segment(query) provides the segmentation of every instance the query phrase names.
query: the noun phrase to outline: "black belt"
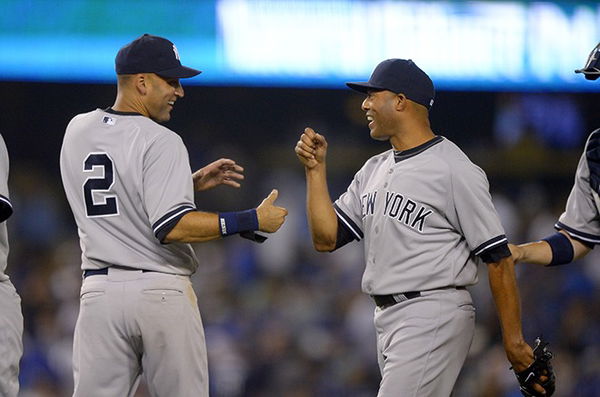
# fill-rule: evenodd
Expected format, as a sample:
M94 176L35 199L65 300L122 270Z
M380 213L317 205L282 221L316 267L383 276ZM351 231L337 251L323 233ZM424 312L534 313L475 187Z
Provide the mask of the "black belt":
M410 292L400 293L396 294L382 295L371 295L375 302L377 307L384 309L388 307L392 306L398 303L406 301L411 299L416 298L421 296L421 292L417 291L412 291ZM457 289L462 290L466 289L463 285L458 287L451 287Z
M84 270L83 274L83 278L87 278L88 276L99 275L107 275L109 267L105 267L107 268L95 269L88 269ZM110 267L123 270L140 271L145 272L151 272L151 270L143 269L138 269L124 266L115 265L111 266Z
M418 291L408 292L395 294L383 295L371 295L375 302L377 307L384 309L388 307L392 306L398 303L421 296L421 293Z

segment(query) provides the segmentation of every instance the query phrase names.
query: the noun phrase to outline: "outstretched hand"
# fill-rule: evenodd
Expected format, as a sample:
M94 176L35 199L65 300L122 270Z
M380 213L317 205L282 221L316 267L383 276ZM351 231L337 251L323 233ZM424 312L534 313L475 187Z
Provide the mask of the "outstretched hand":
M244 180L243 172L244 168L237 164L231 159L222 158L209 164L195 172L192 176L193 177L194 187L196 191L201 191L210 189L222 184L237 188L241 187L239 181Z
M323 136L317 133L311 128L307 126L296 145L295 150L297 156L300 161L306 168L311 169L325 162L327 147L327 142Z
M257 208L257 214L259 225L259 230L264 232L273 233L279 229L284 222L288 212L285 208L273 205L278 196L278 191L274 188L269 195L265 198Z

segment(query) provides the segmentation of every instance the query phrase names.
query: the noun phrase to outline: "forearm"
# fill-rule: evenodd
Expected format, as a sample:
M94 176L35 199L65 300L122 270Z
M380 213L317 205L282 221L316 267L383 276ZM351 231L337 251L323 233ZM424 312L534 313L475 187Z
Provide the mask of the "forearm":
M548 265L552 260L552 252L549 244L545 240L517 245L521 252L521 256L518 261L528 263L542 265Z
M308 221L314 247L319 251L330 251L335 248L337 237L337 219L329 193L326 178L326 168L324 163L321 166L310 169L306 169L307 191L307 213Z
M185 214L167 235L164 240L164 242L172 242L193 243L213 240L222 237L220 232L218 216L216 213L193 211Z
M553 241L554 236L561 236L558 234L551 236L550 240L543 240L535 242L522 244L517 247L519 252L517 260L521 262L543 265L547 265L551 263L555 255L559 257L564 256L565 260L559 262L558 264L564 264L582 258L591 251L590 247L572 238L564 231L558 232L563 235L562 239L563 243L559 244L560 249L554 248L558 253L553 252L553 249L548 241ZM560 255L562 251L568 252L568 255Z
M508 352L516 347L525 343L523 338L521 324L521 314L519 294L516 282L516 278L512 258L507 257L496 263L492 263L488 264L488 270L489 282L501 326L504 344Z

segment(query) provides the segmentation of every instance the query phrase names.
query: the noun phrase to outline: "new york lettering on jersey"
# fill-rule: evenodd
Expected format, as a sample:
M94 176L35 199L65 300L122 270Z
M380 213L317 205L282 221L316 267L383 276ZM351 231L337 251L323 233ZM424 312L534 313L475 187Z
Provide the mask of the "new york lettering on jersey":
M434 212L432 210L403 194L391 191L385 191L385 202L383 206L383 211L382 215L387 216L419 232L423 232L426 218ZM361 196L361 202L362 218L375 214L377 202L377 191L367 193Z

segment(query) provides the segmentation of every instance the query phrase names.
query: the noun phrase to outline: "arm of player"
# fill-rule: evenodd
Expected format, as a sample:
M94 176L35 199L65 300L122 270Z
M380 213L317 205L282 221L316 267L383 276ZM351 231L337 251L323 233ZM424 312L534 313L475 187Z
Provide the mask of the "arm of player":
M214 240L223 236L221 228L219 224L219 215L214 213L198 211L191 211L184 215L171 230L163 240L167 243L175 242L186 243L196 243L206 241ZM258 219L258 228L261 232L274 233L282 226L288 213L285 208L274 205L279 193L274 188L269 195L264 199L256 209L256 215Z
M518 245L509 244L513 259L515 263L521 262L541 265L545 266L551 263L553 255L549 242L542 240L541 241L526 243ZM573 260L579 259L587 255L592 249L579 241L572 238L565 231L560 231L561 234L565 235L570 242L573 248Z
M193 173L194 189L197 191L202 191L210 189L222 184L237 188L241 187L239 181L244 180L244 175L242 173L245 169L230 159L222 158L209 164Z
M297 143L295 149L296 155L305 168L307 187L307 214L309 226L311 233L313 245L317 251L330 251L334 249L336 245L337 235L337 218L328 190L326 178L326 162L327 142L323 136L317 133L311 128L305 128L304 132Z
M517 287L513 261L511 255L501 259L497 262L488 263L488 272L489 282L501 326L504 347L508 358L514 370L518 372L525 370L534 360L532 348L525 341L522 333L521 322L521 314L519 293ZM536 384L535 389L542 393L544 390L541 386Z
M165 243L179 242L188 243L208 241L222 237L218 222L218 214L198 211L191 211L184 215L167 235L164 239Z
M223 236L219 222L219 214L197 211L191 211L184 215L167 235L164 239L164 242L176 242L191 243L208 241L216 239ZM284 222L288 212L285 208L277 206L274 203L278 195L278 191L275 188L262 202L256 209L256 213L258 220L258 230L264 232L273 233L277 231Z

